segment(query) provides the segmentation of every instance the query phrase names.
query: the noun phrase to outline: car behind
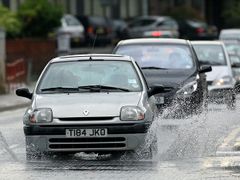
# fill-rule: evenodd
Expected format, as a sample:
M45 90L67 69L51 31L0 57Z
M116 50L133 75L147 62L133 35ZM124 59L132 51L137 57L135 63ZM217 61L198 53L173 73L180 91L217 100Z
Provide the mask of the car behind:
M219 35L219 39L224 41L227 40L239 40L240 38L240 29L236 29L238 28L234 29L223 29L221 30Z
M178 25L176 21L170 17L166 16L141 16L143 17L139 17L131 21L128 26L129 36L129 38L176 38L179 36L178 27Z
M86 44L90 45L91 46L95 44L98 45L103 45L110 44L112 41L114 37L113 28L112 22L108 19L104 17L96 16L77 16L77 18L83 25L85 29Z
M61 27L58 28L57 33L61 35L69 35L70 39L71 46L75 46L77 45L84 44L85 42L84 28L82 24L73 16L69 14L65 14L61 19Z
M208 25L206 22L198 20L190 19L184 19L182 20L178 20L179 30L180 34L180 38L188 39L193 40L210 40L217 39L218 37L218 31L216 27L212 25Z
M213 41L196 41L191 43L193 44L193 45L199 60L203 65L211 65L212 67L212 72L207 73L207 76L209 100L213 102L222 103L226 103L228 108L231 109L235 109L236 105L235 89L236 81L233 76L231 65L228 54L224 45L223 42Z
M184 117L187 115L200 112L206 105L207 87L206 78L204 72L210 71L212 67L206 66L200 66L191 44L189 41L180 39L158 39L136 39L120 41L114 50L114 54L118 54L132 56L137 62L141 68L146 78L147 82L151 85L160 84L169 88L169 92L160 93L155 96L157 100L157 105L160 111L168 107L171 117Z

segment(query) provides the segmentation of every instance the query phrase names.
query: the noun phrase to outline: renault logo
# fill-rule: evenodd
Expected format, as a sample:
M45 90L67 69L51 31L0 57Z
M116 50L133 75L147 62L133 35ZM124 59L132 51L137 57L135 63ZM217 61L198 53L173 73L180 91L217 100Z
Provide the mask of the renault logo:
M89 113L89 111L88 110L84 110L83 113L86 117Z

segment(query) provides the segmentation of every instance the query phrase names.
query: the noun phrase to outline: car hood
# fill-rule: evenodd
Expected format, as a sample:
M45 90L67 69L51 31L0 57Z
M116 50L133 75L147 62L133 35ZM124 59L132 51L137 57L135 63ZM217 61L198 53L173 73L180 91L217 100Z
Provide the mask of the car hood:
M115 116L119 116L121 107L128 105L137 105L141 97L142 93L138 92L119 93L113 92L115 93L76 93L66 94L68 93L62 94L46 94L36 95L34 103L35 108L51 108L53 112L53 116L57 118L60 117L86 117L83 112L88 110L88 117L92 117Z
M187 81L189 81L187 80L195 75L194 71L187 71L163 70L143 70L143 72L150 87L156 85L162 85L168 87L178 88L179 87Z
M207 81L213 81L217 79L221 78L225 76L229 76L230 75L231 77L231 73L229 72L229 68L226 66L212 66L212 71L205 74L207 75L206 79L207 77Z

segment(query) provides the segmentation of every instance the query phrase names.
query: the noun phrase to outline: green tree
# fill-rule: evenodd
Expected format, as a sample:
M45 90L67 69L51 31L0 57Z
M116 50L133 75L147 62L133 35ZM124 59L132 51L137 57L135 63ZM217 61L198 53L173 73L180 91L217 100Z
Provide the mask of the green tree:
M231 1L225 2L225 7L227 8L223 8L226 10L224 10L222 15L225 23L224 23L226 27L231 28L236 27L234 28L240 27L240 1L236 0Z
M27 37L46 37L51 33L55 30L54 29L60 26L60 20L63 14L62 8L61 7L49 2L48 0L26 0L20 7L18 14L19 14L19 17L23 23L22 36Z
M7 8L1 5L0 6L0 27L1 27L5 30L8 37L14 37L18 35L21 31L22 26L21 22L18 18L16 13L12 12Z

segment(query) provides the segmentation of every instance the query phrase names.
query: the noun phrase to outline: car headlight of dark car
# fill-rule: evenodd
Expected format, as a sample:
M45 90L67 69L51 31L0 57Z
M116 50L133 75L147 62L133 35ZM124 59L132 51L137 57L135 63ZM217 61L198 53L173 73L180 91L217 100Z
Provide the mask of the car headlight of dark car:
M191 82L190 82L185 85L180 89L177 91L177 95L180 96L186 96L190 95L197 90L198 85L196 80L195 80Z
M34 123L48 123L52 122L53 117L52 112L53 111L49 108L38 108L40 109L30 110L30 109L26 111L25 115L24 116L24 122L25 124Z

